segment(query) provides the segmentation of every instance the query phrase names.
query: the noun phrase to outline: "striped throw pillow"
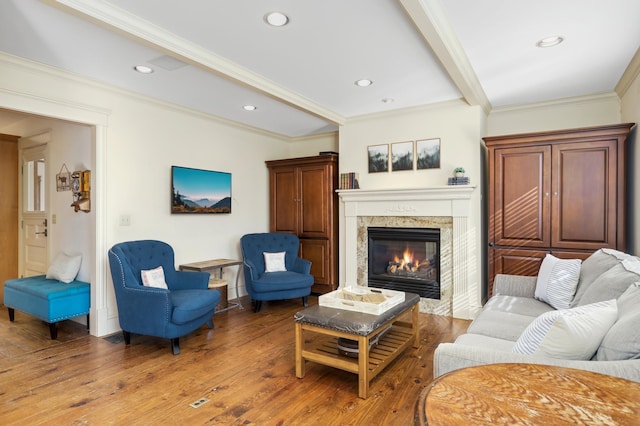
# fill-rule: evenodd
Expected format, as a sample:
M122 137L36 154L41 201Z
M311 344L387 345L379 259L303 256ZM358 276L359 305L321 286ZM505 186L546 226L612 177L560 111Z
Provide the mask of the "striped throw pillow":
M581 259L560 259L548 253L542 262L537 279L535 293L535 298L547 303L556 309L565 309L569 308L575 294L580 275Z
M546 312L534 320L523 332L514 345L512 352L521 354L542 355L554 358L577 360L586 360L591 359L599 347L604 337L617 319L618 313L616 299L585 305L576 308Z

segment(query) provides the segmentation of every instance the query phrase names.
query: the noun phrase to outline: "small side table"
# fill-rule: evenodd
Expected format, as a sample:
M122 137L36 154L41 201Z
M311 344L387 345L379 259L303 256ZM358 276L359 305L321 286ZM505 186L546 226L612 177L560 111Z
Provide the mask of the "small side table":
M216 311L216 313L222 312L236 308L242 308L238 288L238 282L242 267L242 261L230 259L215 259L209 260L179 265L179 269L185 271L192 271L209 272L213 274L215 270L219 270L217 282L221 282L223 275L223 268L233 266L238 266L238 269L235 280L236 300L235 302L229 302L227 307Z

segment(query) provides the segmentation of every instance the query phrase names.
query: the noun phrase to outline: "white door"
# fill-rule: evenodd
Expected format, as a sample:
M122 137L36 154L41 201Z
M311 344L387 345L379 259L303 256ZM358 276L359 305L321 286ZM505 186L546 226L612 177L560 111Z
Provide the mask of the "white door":
M48 214L47 210L48 202L48 186L46 168L47 144L29 148L21 149L22 163L21 178L22 184L20 232L21 248L21 276L25 277L46 274L48 266Z

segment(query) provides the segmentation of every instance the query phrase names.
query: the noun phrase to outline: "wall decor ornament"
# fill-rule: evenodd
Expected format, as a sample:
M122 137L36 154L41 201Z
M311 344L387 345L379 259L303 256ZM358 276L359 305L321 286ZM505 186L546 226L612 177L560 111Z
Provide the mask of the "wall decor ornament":
M172 186L171 199L171 214L178 214L190 213L195 214L231 214L232 199L231 194L231 173L177 166L171 166L171 182Z
M68 169L64 162L59 172L56 176L56 184L57 192L67 191L71 191L71 174Z
M368 147L368 169L369 173L388 172L389 170L389 144L384 144L382 145L373 145Z
M417 156L416 167L418 170L440 168L440 138L434 138L432 139L416 140L416 148Z

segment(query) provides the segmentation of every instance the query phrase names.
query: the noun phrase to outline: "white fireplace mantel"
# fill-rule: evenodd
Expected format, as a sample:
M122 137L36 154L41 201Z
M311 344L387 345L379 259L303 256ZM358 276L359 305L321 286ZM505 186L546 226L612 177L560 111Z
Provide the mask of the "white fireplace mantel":
M452 279L452 288L449 313L458 318L470 318L470 310L472 303L469 285L470 262L474 255L471 251L472 244L468 244L470 199L476 187L468 185L462 186L442 186L426 188L365 190L339 190L339 196L344 203L345 261L345 286L358 285L358 217L451 217L453 225L451 273Z

